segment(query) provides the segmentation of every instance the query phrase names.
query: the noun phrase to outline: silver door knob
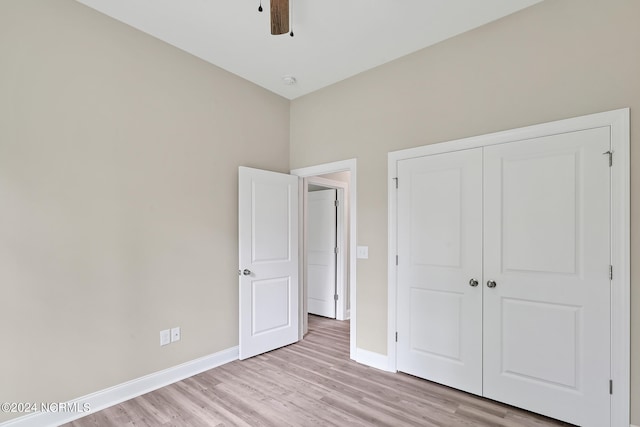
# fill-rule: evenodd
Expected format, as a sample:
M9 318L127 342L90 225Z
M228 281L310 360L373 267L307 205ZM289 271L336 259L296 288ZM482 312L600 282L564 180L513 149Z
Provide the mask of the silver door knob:
M247 276L251 274L251 271L248 269L244 269L242 272L243 275Z
M487 281L487 287L490 288L495 288L497 285L498 284L494 281Z
M472 278L471 280L470 278L469 285L472 287L477 287L479 283L477 280Z

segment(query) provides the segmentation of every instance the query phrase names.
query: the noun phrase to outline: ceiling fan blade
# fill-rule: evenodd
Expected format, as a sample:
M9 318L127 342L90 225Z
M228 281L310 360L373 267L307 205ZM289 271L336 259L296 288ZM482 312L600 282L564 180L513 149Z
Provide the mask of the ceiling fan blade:
M270 9L271 17L271 35L277 35L287 33L289 30L289 0L271 0L271 5Z

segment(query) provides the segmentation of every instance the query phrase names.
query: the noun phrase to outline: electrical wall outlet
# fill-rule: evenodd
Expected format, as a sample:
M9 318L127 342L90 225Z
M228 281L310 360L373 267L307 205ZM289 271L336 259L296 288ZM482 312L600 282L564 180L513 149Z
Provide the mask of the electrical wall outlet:
M176 327L171 329L171 342L175 342L180 340L181 338L181 331L180 327Z
M169 329L165 330L160 331L160 345L163 346L170 344L171 340L171 332Z

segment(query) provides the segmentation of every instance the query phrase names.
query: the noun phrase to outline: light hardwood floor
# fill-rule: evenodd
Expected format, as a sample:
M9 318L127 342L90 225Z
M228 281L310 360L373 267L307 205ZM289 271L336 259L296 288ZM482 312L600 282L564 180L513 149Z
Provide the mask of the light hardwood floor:
M235 361L72 422L66 427L143 426L318 426L322 425L347 426L524 426L528 427L563 426L567 424L400 373L388 373L361 365L349 359L349 323L310 316L309 333L303 341L244 361Z

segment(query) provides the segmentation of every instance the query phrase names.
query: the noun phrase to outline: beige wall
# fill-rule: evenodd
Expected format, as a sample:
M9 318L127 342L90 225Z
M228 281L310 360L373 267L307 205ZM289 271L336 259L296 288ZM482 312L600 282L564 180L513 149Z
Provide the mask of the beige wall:
M1 0L0 5L0 317L3 332L0 347L0 401L53 402L73 398L237 345L237 167L241 165L288 171L289 109L288 101L71 0ZM160 348L159 330L181 325L182 341Z
M387 152L395 150L625 107L632 107L632 255L640 252L640 229L634 220L640 208L640 120L635 119L640 107L640 0L549 0L521 12L293 101L291 108L291 167L295 168L358 157L358 245L369 245L369 260L358 260L357 313L357 347L386 354L387 273L386 268L387 246ZM632 262L632 422L640 425L640 265Z

